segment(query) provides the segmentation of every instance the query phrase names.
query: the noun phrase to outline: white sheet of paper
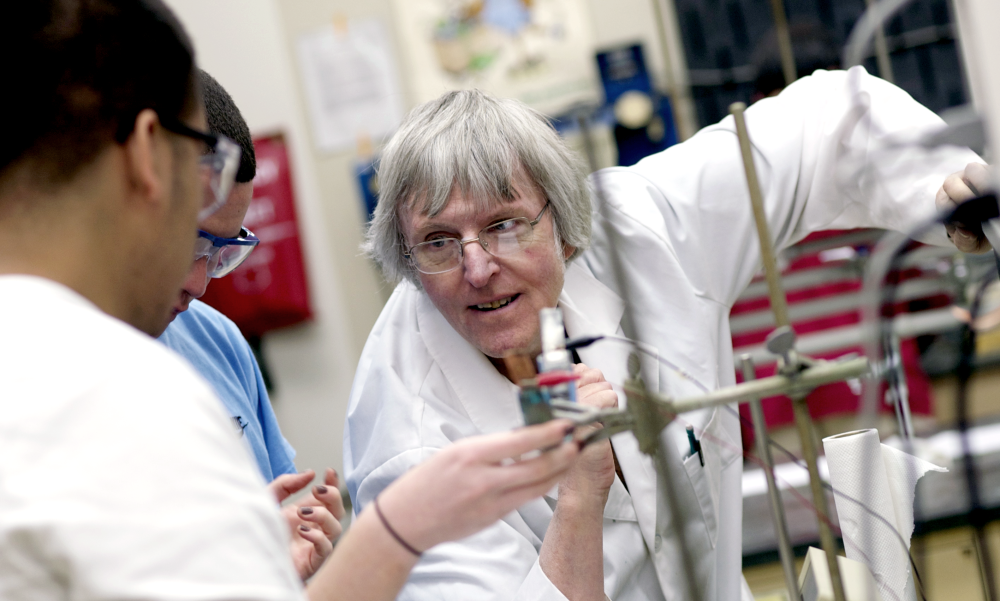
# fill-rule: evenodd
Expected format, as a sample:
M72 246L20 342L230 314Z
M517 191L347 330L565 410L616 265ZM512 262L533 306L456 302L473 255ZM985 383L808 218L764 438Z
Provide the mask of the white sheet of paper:
M300 36L296 44L316 146L323 151L336 151L355 146L360 138L377 141L393 132L402 120L402 103L398 76L388 36L382 22L376 19L359 19L349 21L345 30L335 30L333 25Z

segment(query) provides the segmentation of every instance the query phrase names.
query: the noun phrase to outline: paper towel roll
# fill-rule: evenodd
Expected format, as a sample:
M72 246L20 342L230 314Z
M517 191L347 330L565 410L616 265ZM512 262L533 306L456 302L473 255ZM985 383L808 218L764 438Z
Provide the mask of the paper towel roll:
M848 558L867 564L879 586L879 591L884 601L908 601L913 598L908 550L914 526L913 505L916 483L926 472L947 470L881 443L876 429L843 433L823 440L838 516Z

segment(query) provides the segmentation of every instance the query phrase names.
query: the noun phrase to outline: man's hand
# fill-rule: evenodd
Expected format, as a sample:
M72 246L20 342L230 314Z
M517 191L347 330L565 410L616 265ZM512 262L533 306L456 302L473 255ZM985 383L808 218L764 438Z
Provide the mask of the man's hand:
M581 454L580 458L560 485L560 498L565 493L594 494L606 500L608 492L615 478L615 467L611 445L608 439L588 445ZM577 382L577 402L581 405L602 408L613 408L618 406L618 395L604 377L601 370L590 368L583 364L576 364L573 372L581 377ZM582 438L598 427L578 428L577 438Z
M979 163L969 163L963 171L949 175L935 197L937 209L944 209L955 206L967 200L980 196L992 187L990 167ZM955 223L946 224L948 236L956 247L962 252L975 253L985 253L991 249L990 244L982 234L978 225Z
M327 467L323 484L314 486L310 495L282 507L282 512L289 526L291 537L290 551L295 567L303 581L312 576L332 552L333 544L343 531L339 521L345 515L337 474L333 469ZM311 469L301 473L281 475L268 486L279 503L308 486L316 475Z

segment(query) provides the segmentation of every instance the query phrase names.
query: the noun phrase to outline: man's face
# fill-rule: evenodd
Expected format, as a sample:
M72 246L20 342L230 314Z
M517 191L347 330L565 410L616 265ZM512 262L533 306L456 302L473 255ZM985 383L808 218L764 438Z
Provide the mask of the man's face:
M165 188L165 193L170 199L169 205L155 231L147 233L149 251L141 277L136 280L136 312L142 315L135 324L148 334L158 336L167 325L171 305L176 297L178 286L190 265L197 228L197 215L204 203L204 189L199 164L202 143L181 136L171 135L173 150L170 154L172 161L169 187ZM183 119L189 127L205 131L207 124L203 109L199 109L192 117Z
M235 238L239 236L243 221L252 199L253 187L252 182L234 184L226 203L215 212L199 224L199 228L210 234L225 238ZM207 258L202 257L192 263L182 288L171 309L169 318L170 322L180 313L186 311L191 301L200 297L204 294L211 279L207 272Z
M498 257L490 255L476 242L464 245L464 258L458 269L442 274L419 274L420 281L433 303L460 335L489 357L501 358L510 351L531 352L539 348L539 309L555 306L563 286L565 260L573 251L572 247L557 248L550 209L534 228L534 237L530 246L519 253ZM441 235L463 239L477 238L482 229L499 221L519 217L534 220L546 203L543 195L531 185L518 185L516 198L512 202L495 204L487 211L477 211L475 205L456 187L443 211L432 218L408 209L400 210L400 220L407 243L411 246ZM497 301L507 303L496 309L484 306Z

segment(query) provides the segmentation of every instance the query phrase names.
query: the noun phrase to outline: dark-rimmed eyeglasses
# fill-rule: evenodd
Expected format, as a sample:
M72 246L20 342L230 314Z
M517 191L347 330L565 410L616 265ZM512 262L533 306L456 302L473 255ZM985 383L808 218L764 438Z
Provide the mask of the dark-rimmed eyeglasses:
M404 252L404 256L410 260L419 272L431 275L453 271L460 266L464 257L464 245L477 241L488 254L499 257L515 254L527 248L533 242L534 226L538 224L551 202L547 202L533 221L523 217L504 220L490 225L482 229L476 238L464 239L444 236L414 245Z
M206 268L208 277L221 278L235 270L251 253L260 241L254 234L245 228L241 228L240 236L236 238L226 238L215 236L199 229L199 236L196 242L194 257L194 262L203 258L207 259Z
M241 151L239 146L226 136L198 131L175 119L161 119L161 124L168 131L203 142L207 147L199 161L201 176L205 192L205 197L198 218L200 222L224 205L235 182L235 178L240 164Z

